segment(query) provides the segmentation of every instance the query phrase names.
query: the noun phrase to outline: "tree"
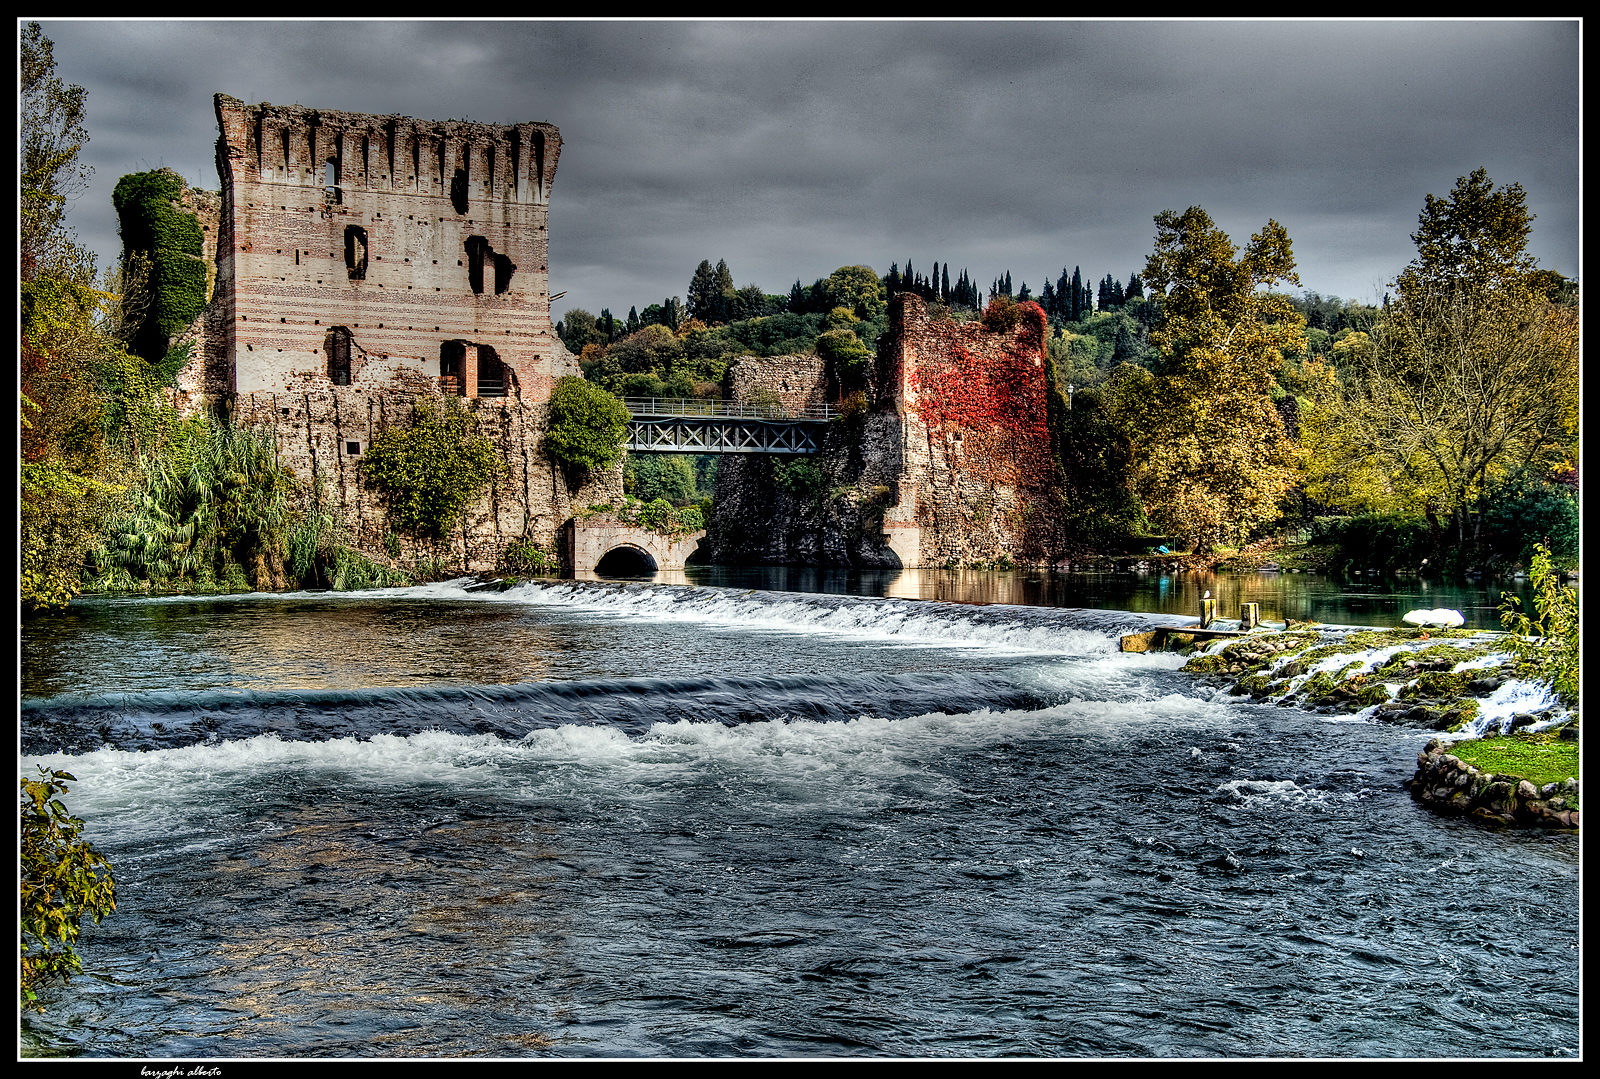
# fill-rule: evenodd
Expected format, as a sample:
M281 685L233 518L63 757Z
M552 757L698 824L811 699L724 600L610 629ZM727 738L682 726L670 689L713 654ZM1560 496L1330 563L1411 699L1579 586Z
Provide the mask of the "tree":
M1342 393L1326 393L1306 425L1311 447L1310 492L1333 506L1426 517L1438 547L1444 545L1447 518L1459 556L1476 558L1483 538L1482 525L1494 491L1507 483L1571 467L1578 433L1578 308L1550 300L1534 260L1524 251L1531 220L1520 184L1498 190L1481 169L1459 180L1448 198L1427 195L1414 239L1419 254L1398 276L1399 296L1380 313L1369 333L1353 334L1334 344L1350 376Z
M78 157L80 149L90 139L83 125L85 113L85 90L80 86L64 83L55 73L52 42L43 36L39 23L28 23L22 33L20 121L21 125L21 272L25 281L41 273L60 273L69 268L75 277L86 264L92 277L92 255L74 243L64 221L68 201L86 188L92 169Z
M717 278L709 260L703 260L694 272L688 289L686 303L686 313L688 317L697 318L708 323L712 321L712 315L718 301Z
M580 474L607 468L617 460L622 451L630 415L622 403L603 389L575 376L567 376L557 381L550 399L550 425L546 440L547 450L553 458L571 470Z
M1578 599L1575 591L1562 585L1548 548L1539 543L1534 550L1530 578L1534 593L1535 618L1531 618L1520 609L1520 600L1509 593L1502 593L1501 622L1512 634L1511 647L1523 674L1548 683L1561 700L1576 709L1580 701L1580 623Z
M105 856L81 837L84 822L69 813L59 797L76 778L64 771L49 771L40 766L40 779L20 781L20 885L21 1005L39 1010L36 989L55 978L65 982L82 967L75 947L84 917L97 923L115 910L115 882Z
M1441 289L1491 293L1530 287L1528 279L1537 271L1536 261L1525 250L1533 216L1526 208L1526 195L1520 183L1497 189L1482 167L1467 176L1459 178L1447 198L1426 195L1418 231L1411 236L1419 254L1396 279L1402 297L1426 303Z
M118 486L104 435L105 410L97 370L102 356L119 352L98 325L110 296L96 288L94 257L75 241L64 220L68 202L86 185L89 169L78 157L85 141L83 88L63 83L54 73L53 45L34 22L22 30L19 197L21 339L20 344L19 448L20 600L27 611L62 605L79 590L84 557L93 544L96 528Z
M1242 256L1201 207L1192 207L1180 215L1169 210L1157 216L1156 248L1147 262L1143 282L1162 302L1161 317L1150 338L1163 357L1159 375L1125 364L1113 378L1107 412L1134 448L1131 462L1134 484L1150 520L1159 528L1205 552L1224 539L1238 539L1272 516L1279 498L1294 482L1296 452L1268 395L1284 350L1300 348L1304 323L1285 297L1259 290L1280 280L1298 283L1289 236L1274 220L1252 237Z
M1578 315L1576 309L1552 305L1519 289L1474 299L1461 291L1412 292L1406 302L1393 305L1370 335L1352 336L1358 345L1345 353L1354 373L1341 393L1326 395L1307 422L1311 494L1338 507L1426 516L1440 545L1447 520L1457 549L1465 553L1478 547L1490 496L1498 486L1526 475L1547 475L1572 463L1578 430Z

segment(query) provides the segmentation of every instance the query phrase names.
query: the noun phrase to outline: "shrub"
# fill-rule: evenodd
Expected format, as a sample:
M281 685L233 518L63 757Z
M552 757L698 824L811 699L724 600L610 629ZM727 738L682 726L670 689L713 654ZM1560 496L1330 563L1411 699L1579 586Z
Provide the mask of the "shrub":
M68 813L58 796L67 792L66 781L76 781L70 773L40 768L41 779L20 781L20 886L21 1006L42 1010L34 988L55 979L65 982L82 968L75 947L83 917L90 917L96 923L115 910L115 883L105 856L81 837L84 822Z
M773 479L779 487L800 498L805 499L817 496L824 488L827 479L817 465L806 459L800 458L789 462L779 461L773 465Z
M1578 706L1580 689L1579 610L1576 592L1562 585L1553 567L1551 551L1542 544L1535 544L1532 573L1536 617L1530 618L1521 610L1518 598L1508 593L1502 595L1501 624L1513 633L1512 647L1524 672L1537 679L1548 682L1558 697L1574 707Z
M541 576L559 573L560 565L559 557L553 552L544 550L530 541L522 540L508 545L499 560L499 568L509 571Z
M293 475L278 464L273 436L269 430L240 428L201 415L177 425L166 439L139 460L140 485L131 492L119 512L108 515L102 531L102 546L92 554L92 583L108 588L187 588L240 591L278 587L295 517Z
M566 376L557 382L550 399L550 425L546 440L547 452L566 468L580 473L607 468L617 460L622 451L630 415L622 403L603 389L575 376Z
M817 353L826 363L840 387L847 392L853 392L863 385L872 354L853 331L846 329L835 329L822 334L816 339L815 348Z
M490 440L478 430L477 419L462 408L454 398L445 398L444 408L421 399L414 404L410 428L389 428L373 441L360 466L365 483L381 491L387 502L390 521L403 532L438 540L455 525L468 505L479 498L499 469Z
M1538 480L1506 484L1493 495L1484 514L1482 532L1485 545L1498 560L1525 565L1530 564L1534 547L1541 538L1549 547L1553 561L1560 564L1574 564L1579 556L1580 521L1578 499L1572 489L1558 482Z

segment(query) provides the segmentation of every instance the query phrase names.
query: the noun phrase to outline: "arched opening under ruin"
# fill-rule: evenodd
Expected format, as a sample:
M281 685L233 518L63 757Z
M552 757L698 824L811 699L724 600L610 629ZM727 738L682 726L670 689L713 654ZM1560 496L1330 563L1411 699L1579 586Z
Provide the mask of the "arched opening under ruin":
M658 567L655 558L647 551L634 545L619 545L606 552L596 565L594 573L599 576L614 577L641 577L653 575Z

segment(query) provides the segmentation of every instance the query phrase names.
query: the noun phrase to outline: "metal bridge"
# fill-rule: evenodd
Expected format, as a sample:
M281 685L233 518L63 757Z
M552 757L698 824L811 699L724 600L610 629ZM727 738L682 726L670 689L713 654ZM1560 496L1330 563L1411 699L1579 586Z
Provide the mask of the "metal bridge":
M704 399L623 398L623 403L631 415L625 448L632 451L701 454L812 454L818 451L817 433L838 412L827 405L790 411L777 406Z

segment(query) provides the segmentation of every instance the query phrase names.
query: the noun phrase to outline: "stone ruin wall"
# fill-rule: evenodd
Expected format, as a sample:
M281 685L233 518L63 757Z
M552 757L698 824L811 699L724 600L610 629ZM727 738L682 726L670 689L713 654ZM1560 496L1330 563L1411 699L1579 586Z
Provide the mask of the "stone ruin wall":
M921 565L984 563L1004 559L1032 563L1050 562L1059 532L1048 418L1048 388L1045 353L1046 315L1035 303L1016 304L1014 326L991 328L982 323L930 318L922 299L904 293L893 300L890 340L879 381L886 384L901 424L899 499L889 523L907 531L906 546L915 540Z
M725 380L724 393L729 400L745 402L767 399L774 401L785 411L794 412L827 404L825 363L821 358L813 355L766 357L745 356L729 367Z
M903 294L893 301L890 332L882 344L868 391L875 403L870 412L830 424L820 453L810 459L826 477L823 498L808 501L777 486L770 457L726 457L721 464L708 545L712 561L874 567L928 566L1050 561L1058 528L1047 413L1043 311L1033 304L1018 304L1016 325L1006 329L930 317L920 298ZM757 392L776 393L786 405L821 403L831 379L821 358L740 359L728 372L730 395L742 401Z
M236 423L270 427L281 459L304 485L320 479L326 499L364 554L385 563L386 524L379 498L360 483L359 458L387 427L409 425L414 402L458 397L491 439L504 471L441 550L405 540L401 558L446 556L473 569L491 569L508 543L527 540L549 550L573 506L621 497L620 466L572 491L543 450L550 392L557 378L579 374L577 363L555 335L549 315L547 203L561 145L557 128L541 123L499 126L458 121L438 122L241 102L220 93L215 100L220 132L217 150L221 197L196 192L194 202L216 273L209 305L192 331L197 355L179 376L180 405L228 409Z

